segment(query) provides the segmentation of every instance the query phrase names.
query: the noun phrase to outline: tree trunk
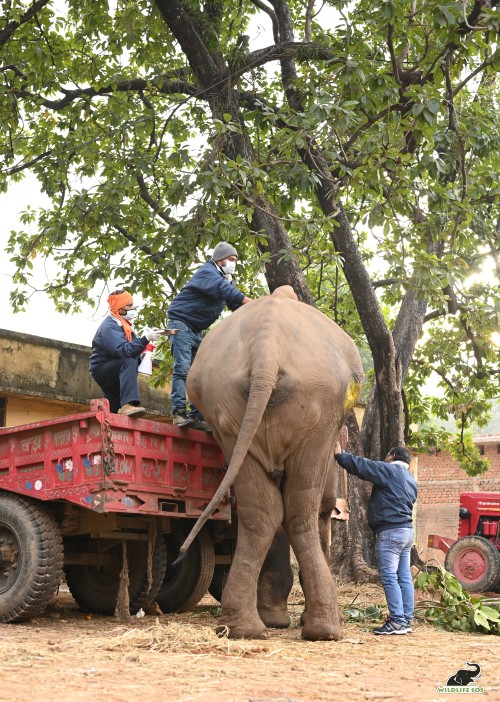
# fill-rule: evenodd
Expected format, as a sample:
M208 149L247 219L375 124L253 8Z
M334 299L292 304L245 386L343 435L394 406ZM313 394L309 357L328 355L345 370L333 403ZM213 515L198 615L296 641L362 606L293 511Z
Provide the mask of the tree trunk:
M197 79L206 92L206 96L213 118L224 121L224 114L230 114L233 121L239 123L241 129L240 133L230 132L225 137L222 150L229 158L234 159L239 156L252 163L256 158L252 144L246 132L239 102L239 97L231 81L231 74L221 54L212 54L180 0L155 0L164 20L182 48ZM251 225L252 230L256 232L265 232L268 242L267 246L261 246L261 250L271 254L270 260L266 267L266 277L271 292L278 286L287 284L292 286L301 301L314 305L313 299L302 271L294 257L283 255L291 252L292 248L288 235L272 203L263 195L255 195L253 199L254 209Z
M351 451L377 459L383 457L391 446L402 443L402 383L423 319L422 307L409 292L401 308L393 337L386 325L376 294L352 233L348 218L340 200L336 198L336 186L331 177L332 167L311 138L309 148L298 151L304 162L320 179L316 192L322 211L338 221L331 235L336 251L342 255L344 272L356 305L373 357L376 382L371 394L361 434L354 429L351 433ZM251 162L255 160L255 153L244 127L238 95L232 83L229 68L220 53L212 53L191 14L187 13L181 0L155 0L165 22L180 45L205 95L214 118L221 120L226 112L241 126L240 133L231 132L226 136L222 149L227 156L233 159L238 155ZM291 285L301 300L309 304L314 303L305 278L296 260L292 257L289 237L272 204L265 196L253 194L254 211L251 227L254 232L265 232L268 244L260 249L271 253L270 260L266 265L266 278L271 291L283 284ZM351 506L351 518L347 526L340 524L334 530L334 554L349 553L349 558L342 558L340 575L362 581L372 579L370 537L366 524L366 505L371 487L351 475L348 480ZM296 73L293 60L286 59L281 62L283 82L290 107L300 110L301 96L294 84ZM276 3L280 41L293 41L293 26L287 3ZM361 437L358 445L353 444L355 435Z
M348 497L350 512L348 521L332 520L331 565L332 570L342 582L354 581L358 583L375 582L379 579L374 564L373 550L374 540L373 535L368 526L366 509L371 490L371 484L354 476L347 475ZM362 454L363 450L359 428L354 412L351 412L345 423L349 430L349 450L356 454ZM339 469L338 493L342 494L343 469Z

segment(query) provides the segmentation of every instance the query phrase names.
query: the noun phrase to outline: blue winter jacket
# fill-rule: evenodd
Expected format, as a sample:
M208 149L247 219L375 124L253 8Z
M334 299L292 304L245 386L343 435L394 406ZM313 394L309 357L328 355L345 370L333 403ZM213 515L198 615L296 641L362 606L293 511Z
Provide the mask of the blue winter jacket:
M169 320L180 320L196 333L206 329L217 320L226 305L233 311L240 307L245 296L230 282L226 278L213 260L209 260L198 269L188 283L186 283L170 304L168 311Z
M148 342L146 336L138 337L133 333L133 339L128 343L123 328L119 322L113 316L108 315L101 324L96 333L92 342L92 350L89 365L89 369L91 373L95 368L104 363L111 360L130 357L135 358L139 361L139 357L143 352Z
M374 486L368 504L368 523L372 530L376 533L392 528L405 527L412 527L412 514L413 506L417 498L417 482L410 472L406 463L402 461L387 462L383 461L374 461L344 452L335 455L336 462L350 473L364 480L372 482Z

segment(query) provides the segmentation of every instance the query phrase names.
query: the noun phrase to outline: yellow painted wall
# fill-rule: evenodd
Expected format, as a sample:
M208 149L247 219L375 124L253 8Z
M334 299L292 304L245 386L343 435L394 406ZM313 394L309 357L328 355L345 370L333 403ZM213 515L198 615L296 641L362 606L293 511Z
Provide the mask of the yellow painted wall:
M0 329L0 398L6 400L5 425L9 426L43 420L89 410L89 403L93 399L102 397L102 391L88 374L90 348L68 343ZM171 405L169 388L154 388L142 374L139 378L140 400L150 417L162 422L170 413Z
M11 396L6 399L6 411L5 426L15 426L55 418L66 415L90 410L88 406L65 403L57 403L44 401L43 399L15 396Z

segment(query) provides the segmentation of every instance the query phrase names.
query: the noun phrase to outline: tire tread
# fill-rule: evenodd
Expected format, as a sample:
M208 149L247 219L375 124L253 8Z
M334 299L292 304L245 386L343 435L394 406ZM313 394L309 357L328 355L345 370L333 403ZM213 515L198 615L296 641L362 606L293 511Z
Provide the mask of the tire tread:
M29 589L20 602L0 615L0 623L19 622L34 618L42 613L54 595L63 577L63 541L59 526L55 519L44 505L40 505L30 499L13 494L0 492L0 509L11 506L11 511L23 520L27 529L35 539L38 551L31 583Z

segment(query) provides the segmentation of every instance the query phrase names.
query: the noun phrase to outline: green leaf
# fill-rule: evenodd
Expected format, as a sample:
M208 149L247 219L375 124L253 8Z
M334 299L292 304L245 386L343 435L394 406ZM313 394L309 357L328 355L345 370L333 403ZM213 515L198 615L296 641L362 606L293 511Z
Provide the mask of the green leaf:
M474 621L476 624L485 628L488 630L490 629L490 625L488 620L484 615L481 610L476 610L474 613Z

